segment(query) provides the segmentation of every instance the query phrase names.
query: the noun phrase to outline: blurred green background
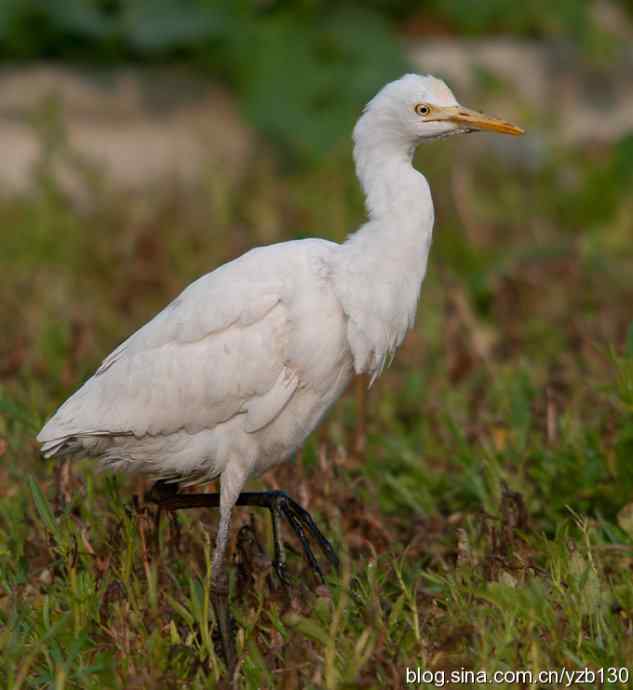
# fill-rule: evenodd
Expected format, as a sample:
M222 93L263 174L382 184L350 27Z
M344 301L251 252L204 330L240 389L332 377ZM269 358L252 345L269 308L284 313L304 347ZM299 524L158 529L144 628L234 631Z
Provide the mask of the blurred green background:
M244 688L394 688L406 665L436 669L620 666L633 656L633 501L633 40L633 2L469 2L462 0L343 2L230 2L158 0L4 0L0 5L0 650L2 688L216 687L220 667L210 644L205 555L214 515L183 515L181 537L165 525L161 537L167 563L146 556L151 524L131 518L129 497L142 486L97 474L90 459L78 461L69 474L39 458L34 436L43 422L109 352L195 278L258 244L314 235L342 242L365 218L351 159L351 127L365 103L384 83L408 70L444 76L462 103L514 120L528 130L521 140L478 134L421 146L415 163L429 178L436 206L436 231L416 327L366 400L362 385L353 387L306 446L300 462L280 467L258 483L287 489L318 516L324 533L335 535L348 569L330 596L299 581L290 601L268 581L248 574L243 550L237 549L236 615L243 632ZM257 514L253 528L270 547L267 517Z
M386 81L398 76L408 64L401 51L402 38L424 41L439 35L467 38L496 35L567 42L595 60L611 59L615 51L613 30L620 16L611 17L608 4L568 0L554 3L538 0L524 4L497 0L473 3L465 0L339 2L305 1L157 0L70 0L58 3L39 0L5 0L0 7L0 58L4 61L52 60L99 66L123 64L184 64L226 84L235 95L248 119L269 136L296 155L318 156L350 128L360 103L365 102ZM633 14L633 4L627 0L610 4L628 20ZM595 21L599 12L608 15L606 22Z

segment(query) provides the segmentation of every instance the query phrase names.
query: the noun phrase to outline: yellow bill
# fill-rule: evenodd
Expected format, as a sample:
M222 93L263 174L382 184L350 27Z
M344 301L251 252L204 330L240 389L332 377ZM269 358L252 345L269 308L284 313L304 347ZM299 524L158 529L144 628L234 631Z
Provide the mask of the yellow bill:
M473 110L459 106L451 106L438 109L436 116L432 119L443 120L447 120L465 127L478 130L487 130L510 135L520 135L524 134L524 129L507 121Z

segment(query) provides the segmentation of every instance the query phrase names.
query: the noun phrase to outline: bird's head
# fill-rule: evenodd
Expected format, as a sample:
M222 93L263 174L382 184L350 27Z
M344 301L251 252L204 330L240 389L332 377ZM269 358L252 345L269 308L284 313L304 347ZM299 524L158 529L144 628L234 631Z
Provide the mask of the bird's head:
M396 139L412 147L425 140L448 136L454 134L485 130L506 134L517 135L523 134L524 130L508 122L462 106L458 102L449 87L441 80L434 77L414 74L408 74L388 84L368 103L355 132L356 139L364 134L371 140L373 134L379 139Z

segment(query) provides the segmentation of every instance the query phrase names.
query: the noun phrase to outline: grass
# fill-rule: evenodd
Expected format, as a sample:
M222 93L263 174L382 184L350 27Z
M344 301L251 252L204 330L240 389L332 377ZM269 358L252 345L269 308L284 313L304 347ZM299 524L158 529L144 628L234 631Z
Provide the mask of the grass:
M424 147L419 158L435 192L438 226L417 325L391 366L365 399L362 384L354 386L306 446L298 462L279 467L255 485L284 488L311 510L342 553L343 571L324 588L313 581L288 533L295 587L281 590L270 571L271 533L267 514L237 510L233 544L232 593L242 659L240 688L326 689L403 687L407 668L434 672L620 668L633 656L633 351L630 222L632 208L626 185L628 141L581 155L553 150L534 168L483 156L486 139ZM248 177L232 188L210 176L195 196L173 188L154 199L120 198L95 187L91 209L76 210L44 174L33 198L0 200L3 290L0 312L0 520L0 687L13 689L222 688L222 664L214 652L209 570L216 515L194 510L164 523L156 536L151 507L133 508L132 497L144 488L137 482L97 473L88 458L68 467L41 461L33 438L41 423L114 346L195 277L255 244L311 234L341 240L362 218L362 202L345 149L309 172L282 176L266 151L255 154Z

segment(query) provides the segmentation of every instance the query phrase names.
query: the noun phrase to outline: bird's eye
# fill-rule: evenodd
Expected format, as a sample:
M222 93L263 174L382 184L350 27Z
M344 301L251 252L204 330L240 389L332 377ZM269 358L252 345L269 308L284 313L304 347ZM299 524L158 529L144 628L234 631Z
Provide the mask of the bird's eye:
M415 107L415 111L418 115L423 116L425 116L429 114L431 110L430 106L426 104L417 104Z

